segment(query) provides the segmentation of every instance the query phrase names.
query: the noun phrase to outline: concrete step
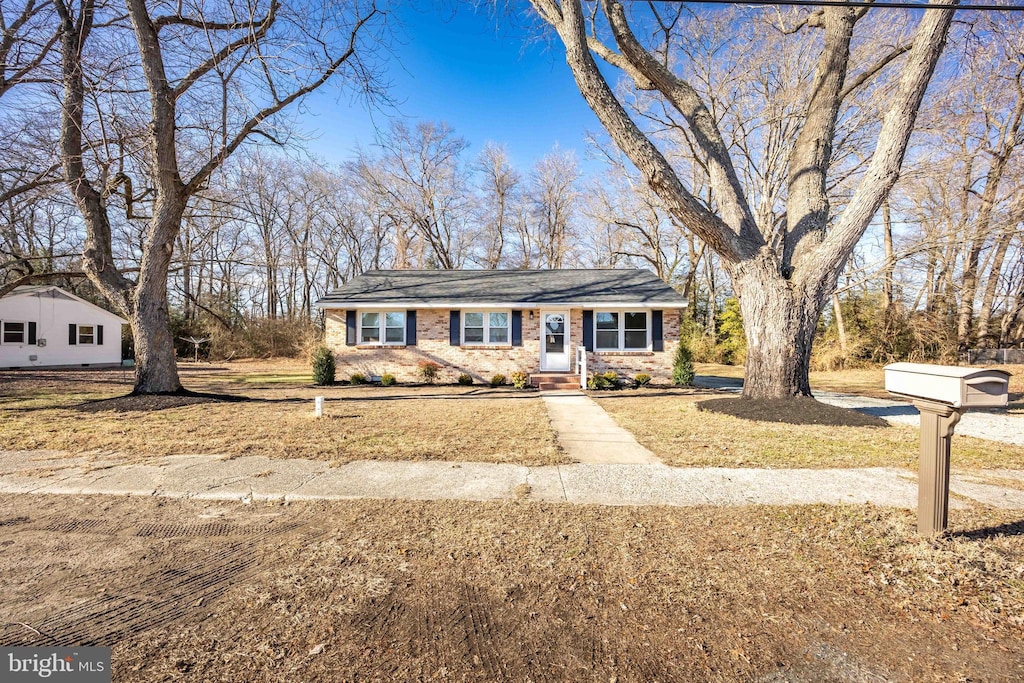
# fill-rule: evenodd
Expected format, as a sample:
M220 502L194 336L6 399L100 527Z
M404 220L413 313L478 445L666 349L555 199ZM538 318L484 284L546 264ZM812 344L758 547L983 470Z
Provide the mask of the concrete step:
M543 373L530 376L531 385L543 390L572 389L578 389L580 386L580 376L577 374L561 373Z
M535 385L540 391L561 390L578 390L581 388L579 382L541 382Z

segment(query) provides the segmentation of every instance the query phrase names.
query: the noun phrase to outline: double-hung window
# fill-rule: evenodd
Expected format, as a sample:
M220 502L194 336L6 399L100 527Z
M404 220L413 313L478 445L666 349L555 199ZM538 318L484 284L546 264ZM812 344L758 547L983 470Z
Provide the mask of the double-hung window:
M25 344L27 337L27 324L23 322L2 321L2 331L0 331L0 341L5 344Z
M510 311L493 311L489 312L473 311L468 311L463 314L463 330L462 341L464 345L504 345L509 343L510 337Z
M91 345L95 344L95 327L91 325L78 325L78 345Z
M597 351L643 351L648 350L650 333L649 314L643 311L597 311L594 316L595 322L595 347Z
M404 311L364 311L359 313L359 343L367 345L381 344L400 345L405 345L406 315Z

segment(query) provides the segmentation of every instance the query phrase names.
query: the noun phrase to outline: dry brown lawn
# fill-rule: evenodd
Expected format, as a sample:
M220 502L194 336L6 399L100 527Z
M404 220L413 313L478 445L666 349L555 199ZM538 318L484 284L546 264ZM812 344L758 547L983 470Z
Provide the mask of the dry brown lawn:
M112 646L114 680L126 683L158 681L698 681L1011 681L1024 679L1024 526L1017 511L953 510L950 536L928 542L915 537L913 512L864 506L649 508L558 505L516 501L497 503L362 501L281 506L234 504L152 498L0 496L4 581L0 582L0 645L98 644Z
M77 452L117 452L133 458L174 454L261 455L273 457L306 458L342 463L361 459L511 462L533 465L567 462L557 446L543 404L535 393L480 387L427 386L423 387L314 387L310 382L309 369L298 362L181 365L183 384L192 391L231 396L243 400L179 399L120 399L131 390L131 378L118 371L13 371L0 373L0 449L44 449ZM319 420L313 416L313 397L325 396L325 416Z
M708 411L698 412L695 403L723 394L709 391L675 390L627 391L591 395L620 425L634 434L639 441L670 466L805 467L814 468L887 466L916 468L919 446L919 430L908 426L870 427L851 427L783 424L748 420ZM953 461L958 468L1024 468L1024 447L960 436L953 440Z

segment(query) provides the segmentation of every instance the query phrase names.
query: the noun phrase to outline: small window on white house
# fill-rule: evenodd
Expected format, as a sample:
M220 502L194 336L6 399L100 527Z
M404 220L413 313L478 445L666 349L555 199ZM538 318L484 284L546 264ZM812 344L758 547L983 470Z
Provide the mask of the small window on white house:
M463 329L462 344L467 345L504 345L509 343L510 337L510 312L506 311L488 312L471 311L463 313Z
M376 312L361 312L359 318L360 327L359 338L361 344L383 344L401 345L405 344L405 311Z
M649 346L649 320L647 312L615 311L596 311L595 316L595 348L599 351L646 350Z
M91 345L95 344L95 327L90 325L78 325L78 345Z
M23 322L2 321L2 333L0 333L0 338L4 344L25 344L27 336L27 324Z

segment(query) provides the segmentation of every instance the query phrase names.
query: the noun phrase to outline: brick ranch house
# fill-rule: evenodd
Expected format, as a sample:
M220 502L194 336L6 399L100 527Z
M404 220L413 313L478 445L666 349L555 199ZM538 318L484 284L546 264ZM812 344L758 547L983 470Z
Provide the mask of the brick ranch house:
M564 383L574 380L576 347L585 347L588 373L614 370L623 378L646 372L657 382L670 382L673 353L678 342L680 313L687 300L649 271L637 269L424 271L384 270L365 272L315 303L324 311L326 344L335 352L339 380L358 372L374 378L389 372L400 381L417 381L419 362L427 360L440 364L439 380L454 382L461 373L467 373L479 382L487 382L496 373L528 372L535 384L560 377Z

